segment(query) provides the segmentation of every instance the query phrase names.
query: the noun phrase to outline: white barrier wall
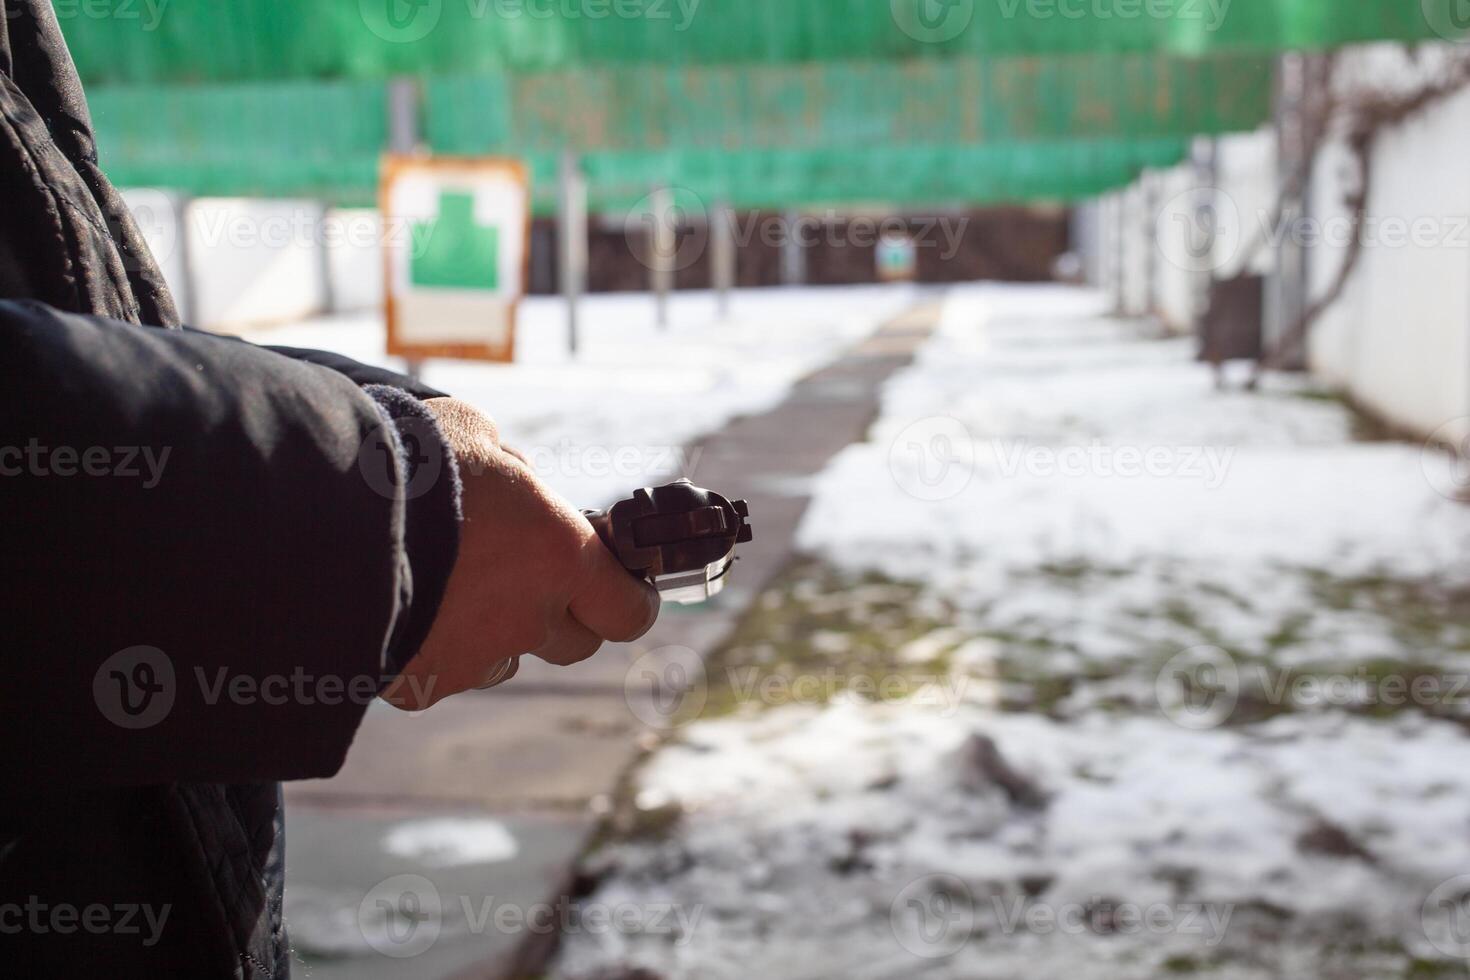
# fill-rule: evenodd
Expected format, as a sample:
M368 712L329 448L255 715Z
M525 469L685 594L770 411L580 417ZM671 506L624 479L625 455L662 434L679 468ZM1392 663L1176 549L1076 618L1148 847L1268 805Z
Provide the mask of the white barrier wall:
M1153 226L1156 217L1151 211L1147 191L1141 180L1129 187L1121 196L1122 220L1122 237L1119 259L1121 263L1122 289L1119 306L1121 312L1130 316L1143 316L1151 312L1153 304L1151 292L1151 266L1155 249Z
M1244 273L1271 275L1275 265L1275 254L1269 243L1253 251L1251 247L1269 228L1278 196L1276 137L1269 128L1251 133L1221 136L1215 144L1215 185L1220 192L1218 205L1225 210L1220 216L1222 231L1216 238L1213 265L1216 279L1228 279Z
M224 331L295 320L327 312L362 312L381 308L383 300L382 220L375 209L327 209L316 201L231 198L189 198L164 190L133 188L120 191L164 275L187 322L200 328Z
M1264 128L1254 133L1225 135L1214 142L1217 229L1211 248L1200 255L1200 243L1209 244L1197 212L1198 180L1193 163L1147 173L1126 188L1099 198L1097 208L1103 231L1098 237L1103 251L1096 263L1099 284L1110 292L1118 309L1127 316L1157 315L1172 332L1189 333L1194 329L1196 296L1205 287L1201 277L1229 278L1246 271L1269 276L1275 267L1274 254L1269 244L1252 252L1249 246L1269 222L1276 198L1275 134Z
M326 309L325 257L320 241L320 227L326 210L315 201L232 198L200 198L191 202L187 210L188 255L193 292L192 313L196 325L204 329L229 331L245 326L286 322L319 314Z
M1197 297L1203 285L1202 278L1209 273L1192 260L1198 234L1195 219L1200 196L1195 169L1191 164L1184 164L1158 174L1158 197L1162 217L1156 221L1156 242L1160 258L1157 266L1154 302L1156 312L1166 328L1173 333L1188 334L1194 329Z
M1362 254L1348 290L1314 331L1308 351L1312 369L1391 422L1424 436L1451 425L1446 437L1458 439L1470 435L1470 291L1470 115L1470 91L1447 100L1380 137L1375 148ZM1324 294L1346 254L1349 224L1342 200L1356 173L1340 143L1321 153L1314 172L1312 214L1320 223L1321 243L1308 250L1311 296ZM1447 55L1449 48L1429 49L1416 64L1395 46L1374 45L1343 52L1337 69L1341 88L1368 84L1399 89L1425 77L1434 58Z
M380 213L373 209L334 209L327 214L324 238L327 250L327 265L331 308L333 312L359 312L382 308L384 300L384 259L381 247L382 223Z

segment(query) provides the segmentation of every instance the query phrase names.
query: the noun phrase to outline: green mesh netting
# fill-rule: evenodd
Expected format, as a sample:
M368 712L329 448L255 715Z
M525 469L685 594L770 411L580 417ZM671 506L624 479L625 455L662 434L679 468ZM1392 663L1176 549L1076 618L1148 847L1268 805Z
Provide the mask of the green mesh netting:
M528 157L547 196L554 185L554 160L568 147L585 155L594 202L610 204L638 199L658 182L689 186L754 207L846 202L959 203L1034 197L1069 198L1132 178L1140 166L1173 161L1181 139L1195 133L1254 129L1270 113L1270 61L1256 56L1186 60L1131 56L1078 56L1055 59L958 60L902 65L847 62L820 66L675 69L635 66L562 72L444 77L425 81L423 113L427 142L438 153ZM240 83L198 87L148 86L96 87L90 95L104 166L118 183L171 186L202 194L317 194L348 201L370 200L386 135L385 88L375 81ZM1046 160L1033 143L1059 147L1056 161Z
M381 82L300 82L250 83L200 88L168 87L93 88L88 94L102 164L111 179L120 186L157 186L210 195L318 195L341 200L369 200L376 185L380 155L387 142L387 95Z
M1258 55L1185 59L1144 56L1074 56L1061 58L965 59L911 63L845 62L803 66L674 68L639 66L541 73L429 78L425 84L427 132L434 148L449 152L515 152L610 149L866 148L885 143L975 143L1103 137L1156 137L1255 129L1269 117L1273 73L1272 60Z
M1075 52L1269 52L1296 47L1317 49L1366 39L1417 40L1464 36L1469 27L1461 0L228 0L57 0L55 7L85 81L137 82L387 76L391 74L526 70L636 63L683 65L827 61L860 58L896 60L949 56Z

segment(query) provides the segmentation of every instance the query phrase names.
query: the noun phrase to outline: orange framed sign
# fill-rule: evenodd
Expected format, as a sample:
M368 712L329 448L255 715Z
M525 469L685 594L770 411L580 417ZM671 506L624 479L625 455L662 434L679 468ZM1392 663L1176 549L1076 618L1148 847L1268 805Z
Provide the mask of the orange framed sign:
M525 290L530 247L530 186L526 167L519 161L503 158L386 156L382 164L379 205L384 220L385 304L388 354L417 360L435 357L507 362L513 359L516 315Z

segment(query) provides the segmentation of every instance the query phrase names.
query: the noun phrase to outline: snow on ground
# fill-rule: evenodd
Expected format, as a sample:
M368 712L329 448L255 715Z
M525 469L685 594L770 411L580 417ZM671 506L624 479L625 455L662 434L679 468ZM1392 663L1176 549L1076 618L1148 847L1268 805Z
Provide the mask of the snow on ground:
M1363 578L1424 578L1470 583L1470 510L1435 489L1447 460L1416 445L1353 442L1350 413L1295 382L1279 382L1262 394L1216 390L1209 371L1192 361L1193 341L1149 339L1135 325L1102 318L1090 294L990 288L961 292L949 303L939 335L885 391L883 412L867 443L850 447L822 476L800 543L846 567L873 565L899 577L924 580L1020 634L1042 627L1053 643L1065 637L1095 658L1126 655L1154 637L1170 644L1185 639L1169 620L1136 615L1172 600L1184 603L1197 641L1258 647L1273 637L1371 658L1387 651L1372 631L1383 624L1349 609L1324 608L1322 593Z
M1364 440L1351 413L1301 380L1276 380L1260 394L1218 390L1185 341L1148 337L1138 325L1106 319L1094 295L1065 289L981 287L952 293L939 332L888 386L869 442L849 448L821 477L800 541L814 556L770 589L729 647L708 660L709 697L745 668L785 682L830 663L843 681L899 679L894 697L844 691L824 700L748 697L688 725L639 772L628 804L659 830L622 834L590 856L587 870L601 881L588 901L616 908L674 902L700 917L680 935L571 934L554 975L569 980L623 976L635 966L655 977L1315 977L1464 976L1469 950L1470 838L1470 509L1444 496L1447 460L1407 444Z
M615 934L571 937L560 965L560 977L596 976L609 962L643 966L655 976L766 977L1124 978L1186 973L1247 977L1326 976L1357 942L1408 939L1408 955L1432 958L1436 951L1413 926L1422 901L1454 869L1470 868L1470 767L1464 766L1465 739L1449 727L1410 720L1376 722L1323 716L1282 718L1250 732L1219 730L1184 736L1163 718L1096 718L1065 725L1032 715L996 715L973 708L949 718L903 706L838 702L824 709L785 708L753 718L700 722L676 745L659 752L640 776L641 795L678 800L684 814L678 832L668 841L629 844L600 858L615 870L592 899L612 909L673 902L698 915L694 929L673 941ZM1021 804L973 773L963 743L975 733L986 736L1047 797L1043 808ZM1327 815L1365 845L1367 858L1303 851ZM927 912L939 887L952 904ZM1359 960L1343 976L1376 976Z
M581 312L581 350L574 359L568 353L565 307L559 298L532 297L521 304L514 364L499 365L433 360L426 365L424 382L474 403L497 420L506 443L520 449L552 487L582 507L606 504L645 484L697 473L698 459L684 453L686 444L738 415L760 412L779 401L794 381L827 361L913 302L913 291L903 286L735 291L730 321L720 322L711 293L685 292L672 297L668 331L657 328L653 300L645 294L599 295L585 298ZM249 334L253 342L333 350L364 362L402 369L401 362L385 356L382 317L373 314L328 318Z

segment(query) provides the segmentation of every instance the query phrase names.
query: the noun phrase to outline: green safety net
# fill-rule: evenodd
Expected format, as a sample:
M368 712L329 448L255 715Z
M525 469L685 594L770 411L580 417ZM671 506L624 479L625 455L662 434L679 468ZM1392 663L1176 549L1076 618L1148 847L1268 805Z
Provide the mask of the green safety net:
M1075 56L1053 59L958 60L902 65L850 62L816 66L676 69L636 66L543 73L439 77L424 82L423 123L429 147L440 154L517 156L531 161L540 201L551 202L557 158L568 148L583 158L594 206L618 207L642 197L656 183L676 184L752 207L871 202L939 204L1079 196L1133 177L1140 167L1172 163L1189 135L1254 129L1269 116L1272 77L1269 60L1254 56L1186 60L1131 56ZM200 86L100 86L90 96L104 165L117 183L175 187L197 194L308 194L355 202L371 201L386 134L386 87L375 81L293 82ZM1055 148L1057 159L1045 159L1042 147Z
M1115 137L1156 137L1251 130L1270 118L1273 72L1272 60L1262 56L1214 56L1198 60L1130 55L994 59L968 58L906 63L844 62L801 66L676 68L637 66L541 73L435 77L425 81L425 113L430 144L439 151L465 153L616 149L868 148L879 144L1000 142Z
M97 87L87 92L102 166L117 185L165 187L202 195L320 196L337 200L370 201L377 180L380 157L387 142L387 95L383 84L368 81L289 82L200 87Z
M1117 139L990 144L978 146L920 145L849 151L770 150L729 153L712 150L695 151L596 153L583 158L592 208L605 212L643 208L649 189L648 174L666 172L682 205L695 211L722 202L738 208L897 206L919 209L1025 201L1066 201L1089 197L1132 181L1144 168L1173 166L1187 156L1188 140L1174 138L1137 140ZM550 210L554 203L555 157L537 154L530 158L537 185L539 210Z
M464 73L491 70L532 71L618 64L691 65L917 59L938 57L1096 52L1267 53L1290 48L1318 49L1365 40L1462 39L1470 25L1462 0L228 0L55 0L54 5L85 82L150 82L306 78L380 78L396 74Z

